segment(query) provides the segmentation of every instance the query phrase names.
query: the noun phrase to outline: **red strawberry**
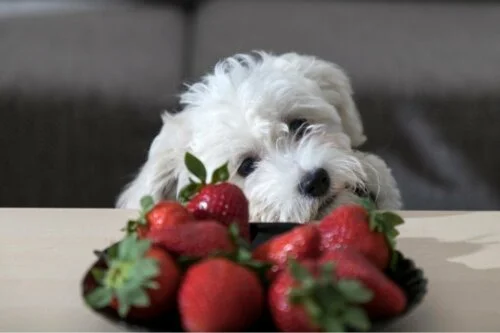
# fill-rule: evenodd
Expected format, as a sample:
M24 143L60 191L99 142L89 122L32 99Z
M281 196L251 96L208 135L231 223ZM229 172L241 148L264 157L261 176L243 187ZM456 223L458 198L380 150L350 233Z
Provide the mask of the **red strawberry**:
M401 313L405 310L407 301L406 297L402 289L392 281L368 260L362 255L349 248L338 248L327 253L319 259L320 264L330 262L334 264L337 277L341 278L355 279L360 281L369 289L373 292L373 299L364 306L370 318L392 317Z
M221 258L210 258L190 267L186 274L179 291L178 301L181 318L183 326L186 331L211 332L230 332L243 331L255 322L263 312L264 300L264 292L257 275L253 272L227 259Z
M185 224L193 221L193 217L186 209L183 205L178 202L174 201L161 201L154 206L146 215L146 219L150 230L160 230L164 227L174 225Z
M237 223L241 231L243 237L249 239L249 224L248 202L241 189L234 185L229 183L221 183L213 185L211 184L202 188L198 194L193 197L187 205L187 210L192 213L195 218L200 220L209 219L215 219L227 226L233 223Z
M180 192L180 199L187 204L186 208L195 218L201 220L210 219L214 219L227 226L234 223L238 225L242 237L249 241L250 234L248 201L241 189L235 185L231 184L227 182L229 175L227 167L227 163L215 170L212 175L211 182L207 184L206 181L207 173L203 163L190 153L186 153L185 158L185 163L189 171L199 179L199 183L191 179L189 184Z
M301 282L294 277L287 269L279 273L276 278L272 283L268 293L268 304L275 324L280 331L287 332L317 332L321 331L320 327L311 320L303 305L299 304L295 304L289 296L293 290L300 286ZM317 275L317 268L313 261L304 261L302 266L310 272L313 276Z
M146 196L141 199L141 210L139 218L136 220L130 220L127 225L126 230L128 234L137 233L140 238L144 238L149 231L153 231L160 230L167 226L189 223L194 221L194 217L189 213L183 205L175 201L161 201L155 204L151 196Z
M372 298L372 293L357 281L345 279L337 280L332 265L320 265L318 261L308 259L300 263L294 260L290 260L287 269L283 270L271 284L268 294L268 305L274 322L279 331L290 332L316 332L320 331L333 332L342 332L348 329L365 330L370 329L370 322L361 306Z
M343 246L353 247L371 261L381 270L385 270L389 265L395 245L395 239L399 233L395 227L403 223L402 218L395 214L390 212L381 212L359 205L353 204L338 207L321 221L319 225L319 229L322 236L321 246L323 252L327 251L332 248Z
M316 258L320 253L320 245L321 237L317 227L314 223L298 226L287 232L281 234L270 239L256 248L253 252L253 258L259 260L266 261L274 264L270 272L270 280L274 277L278 271L284 268L289 258L300 260L311 258Z
M191 223L167 226L160 230L150 231L147 236L153 243L174 254L182 256L197 257L204 257L219 251L229 252L233 250L235 246L230 236L228 228L215 221L203 221L203 223Z
M85 296L86 301L89 306L98 309L109 307L117 311L120 317L135 319L149 319L163 314L173 309L176 303L176 296L181 279L180 271L172 257L165 251L151 245L149 240L137 240L136 235L130 235L109 250L106 256L106 268L94 268L92 274L98 286Z

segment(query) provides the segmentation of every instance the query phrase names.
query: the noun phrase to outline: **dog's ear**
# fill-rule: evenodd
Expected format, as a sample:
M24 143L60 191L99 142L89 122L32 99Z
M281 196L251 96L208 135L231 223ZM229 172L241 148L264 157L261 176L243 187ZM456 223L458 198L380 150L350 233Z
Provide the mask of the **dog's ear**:
M322 60L312 56L302 55L295 53L286 53L278 58L287 61L287 67L292 68L303 74L307 78L316 82L320 88L328 102L336 107L342 122L343 131L350 137L352 147L358 147L366 141L362 121L352 96L352 87L349 79L342 69L335 64Z
M119 196L116 205L119 208L128 208L137 209L140 205L140 200L144 195L151 195L156 202L162 199L172 199L176 197L178 175L180 170L183 166L184 151L189 141L190 131L187 127L188 123L184 111L176 114L165 113L162 117L163 121L163 125L160 131L154 139L150 147L146 161L139 171L134 180L127 185Z

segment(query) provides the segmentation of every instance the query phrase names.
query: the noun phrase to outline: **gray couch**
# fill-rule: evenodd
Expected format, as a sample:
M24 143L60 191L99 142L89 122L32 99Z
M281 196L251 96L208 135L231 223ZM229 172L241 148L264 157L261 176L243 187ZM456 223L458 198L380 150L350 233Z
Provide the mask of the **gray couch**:
M121 187L131 179L144 159L150 142L161 126L160 113L164 110L175 110L182 82L196 79L222 57L255 49L277 52L294 51L316 55L340 64L352 78L356 101L364 119L369 141L363 149L380 154L392 168L401 187L406 209L500 209L500 180L498 148L500 137L500 3L484 1L359 1L265 0L147 1L46 1L47 7L13 6L0 5L0 150L3 154L0 164L0 206L75 207L112 207Z

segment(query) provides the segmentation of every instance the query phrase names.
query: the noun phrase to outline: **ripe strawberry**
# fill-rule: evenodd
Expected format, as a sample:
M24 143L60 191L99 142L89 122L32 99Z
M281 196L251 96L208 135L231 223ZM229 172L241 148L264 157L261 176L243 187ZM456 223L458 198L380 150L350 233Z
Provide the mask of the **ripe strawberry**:
M331 213L320 221L319 229L322 236L321 247L323 252L327 251L332 248L343 246L353 247L376 265L380 270L384 270L388 267L394 253L395 243L395 239L399 233L395 227L403 223L403 219L394 213L388 212L380 212L373 209L367 204L366 207L355 204L339 206Z
M153 231L160 230L167 226L173 225L184 224L194 221L194 217L189 213L183 205L175 201L161 201L155 204L151 196L146 196L141 199L141 209L139 218L136 220L129 220L125 229L128 234L137 233L140 238L144 238L149 231Z
M156 245L166 250L170 253L181 256L198 257L204 257L219 251L229 252L233 250L235 246L231 238L227 227L222 225L216 221L211 220L200 223L191 223L167 226L160 230L153 230L148 233L147 238L151 240Z
M268 304L274 323L279 330L285 332L341 332L351 329L362 331L370 329L370 322L361 306L372 298L372 293L356 280L336 279L332 264L321 265L315 260L308 259L301 262L290 260L287 268L278 275L271 285L268 294Z
M183 205L178 202L174 201L161 201L154 206L146 215L146 219L148 223L149 230L160 230L164 227L174 225L185 224L193 221L193 217L186 209Z
M105 256L106 268L96 268L92 270L92 274L98 286L84 297L88 305L97 309L108 307L114 309L120 317L125 318L145 320L159 316L173 309L176 303L176 296L181 279L180 271L172 257L165 251L151 245L149 240L138 240L135 235L129 235L110 249Z
M230 332L243 331L255 322L263 312L264 292L257 275L253 272L225 258L210 258L191 266L187 272L179 290L178 301L182 324L186 331L211 332Z
M199 179L199 183L191 179L189 184L180 192L180 200L185 203L188 211L197 219L201 220L210 219L214 219L227 226L237 222L242 237L247 240L250 240L249 216L248 201L241 189L235 185L231 184L227 182L229 175L226 163L214 171L210 183L206 184L207 173L204 164L190 153L186 153L185 158L185 163L189 171Z
M289 258L300 260L311 258L316 258L320 253L320 245L321 237L317 227L314 223L298 226L287 232L278 235L270 239L256 248L253 252L253 258L255 259L269 262L273 264L271 269L269 278L273 279L278 271L286 267L286 264Z
M406 297L402 289L392 281L367 259L352 248L338 248L325 253L319 260L320 263L332 262L336 268L336 275L340 278L346 278L359 280L369 289L373 292L374 298L364 306L370 318L388 318L400 314L405 310L407 301Z

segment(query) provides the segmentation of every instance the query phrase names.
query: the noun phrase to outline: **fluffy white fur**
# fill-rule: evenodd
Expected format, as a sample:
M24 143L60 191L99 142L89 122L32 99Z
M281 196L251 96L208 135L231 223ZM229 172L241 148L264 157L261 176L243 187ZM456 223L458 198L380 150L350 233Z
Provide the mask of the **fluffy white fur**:
M357 200L352 188L363 188L373 194L379 207L383 209L401 209L400 193L389 168L379 157L354 150L366 140L361 120L352 97L352 89L348 78L338 66L314 57L291 53L280 55L258 52L250 55L236 55L219 62L211 73L189 87L181 96L182 111L176 114L164 113L163 127L152 143L147 160L134 180L127 185L117 202L118 207L137 208L141 197L148 194L156 199L175 198L181 188L187 184L189 174L183 163L184 153L189 151L202 160L210 173L225 162L229 162L230 181L242 188L250 203L251 222L305 222L320 218L336 206ZM332 183L327 194L318 198L303 195L297 190L299 181L305 172L322 167L328 172ZM306 135L298 139L289 129L288 124L296 118L306 118L311 125ZM243 159L249 156L259 158L255 170L245 178L238 175L237 170Z

